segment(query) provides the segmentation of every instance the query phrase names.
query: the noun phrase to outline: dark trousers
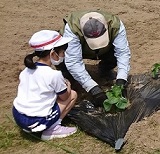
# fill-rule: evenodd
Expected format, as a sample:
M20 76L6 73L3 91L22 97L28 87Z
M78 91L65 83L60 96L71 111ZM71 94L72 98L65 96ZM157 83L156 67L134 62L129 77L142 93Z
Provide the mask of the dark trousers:
M109 71L113 69L117 66L117 60L115 56L114 57L114 52L115 51L111 50L110 51L106 53L101 56L99 56L99 59L102 61L99 62L99 66L98 66L101 71L105 70L103 71Z
M109 71L113 69L117 66L117 60L115 56L114 55L114 50L110 50L110 51L98 57L99 59L100 60L101 60L98 65L99 70L101 73ZM55 67L57 68L57 69L62 71L62 73L65 78L69 78L71 79L73 78L69 72L68 71L64 62L59 65Z

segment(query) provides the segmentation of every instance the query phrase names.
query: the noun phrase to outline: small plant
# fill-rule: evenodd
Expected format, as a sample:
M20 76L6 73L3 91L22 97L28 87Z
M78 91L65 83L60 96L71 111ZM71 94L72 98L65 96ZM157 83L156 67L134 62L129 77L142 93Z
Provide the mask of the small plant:
M104 107L107 112L111 110L112 107L116 107L118 109L125 109L127 107L128 103L127 99L124 97L123 98L122 91L124 87L122 86L115 85L113 86L112 86L110 90L106 92L107 99L103 102Z
M160 72L160 64L159 63L155 63L153 66L152 71L151 69L152 75L152 76L154 79L158 78L158 76Z

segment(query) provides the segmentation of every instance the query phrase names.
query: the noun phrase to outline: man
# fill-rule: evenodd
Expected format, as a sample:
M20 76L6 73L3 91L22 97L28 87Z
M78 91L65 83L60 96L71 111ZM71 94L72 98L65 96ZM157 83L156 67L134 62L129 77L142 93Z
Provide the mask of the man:
M102 106L103 102L106 98L105 94L98 84L94 81L85 68L85 63L84 65L83 59L101 60L99 63L99 71L100 75L107 78L114 79L114 75L112 70L117 66L116 84L125 86L127 82L127 79L130 68L130 51L126 35L126 31L124 26L121 20L115 16L106 12L100 11L78 11L72 13L65 18L64 19L64 23L65 23L64 27L61 31L62 35L66 37L72 37L73 39L68 45L68 47L65 53L65 66L74 79L78 81L83 88L92 95L95 101L95 106ZM65 70L61 68L62 72Z

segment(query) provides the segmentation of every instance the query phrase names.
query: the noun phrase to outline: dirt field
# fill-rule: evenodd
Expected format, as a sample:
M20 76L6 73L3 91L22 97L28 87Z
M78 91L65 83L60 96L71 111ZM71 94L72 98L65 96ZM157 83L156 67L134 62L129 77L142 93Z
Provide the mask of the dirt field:
M28 45L28 41L33 33L42 29L51 29L57 30L61 28L63 23L62 18L72 11L78 10L99 9L104 10L119 16L124 23L127 31L130 48L132 53L130 74L137 74L150 71L153 64L160 62L160 0L92 0L48 0L44 1L40 0L0 0L0 52L1 50L0 57L0 121L1 127L4 127L7 122L6 115L12 117L11 111L12 103L17 91L18 79L19 72L24 68L23 59L26 54L32 51ZM156 154L160 153L160 113L155 113L154 115L139 123L132 126L127 135L128 142L125 146L125 150L121 153ZM72 147L72 142L82 140L77 151L73 148L75 152L80 153L92 154L105 153L114 153L114 151L107 145L83 133L80 137L75 135L74 139L70 139L68 143L70 143L69 147ZM8 148L0 152L7 153L11 152L13 153L64 153L64 151L58 151L45 146L44 144L32 142L28 149L24 150L24 146L19 146ZM9 127L12 128L13 123L9 123ZM63 140L57 141L60 145ZM94 65L94 62L90 62L91 65Z

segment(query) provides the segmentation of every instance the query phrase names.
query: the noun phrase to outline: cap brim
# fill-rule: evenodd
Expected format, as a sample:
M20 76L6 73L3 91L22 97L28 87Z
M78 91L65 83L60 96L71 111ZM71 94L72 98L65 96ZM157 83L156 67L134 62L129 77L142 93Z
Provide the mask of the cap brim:
M108 44L109 42L108 29L103 35L97 38L89 38L84 36L89 47L93 50L94 50L106 47Z
M53 47L57 47L61 46L70 42L73 38L69 37L63 37L57 41L54 45Z
M53 47L58 47L68 43L74 38L68 37L61 37L56 43L52 44L50 44L44 47L44 50L49 50L55 48Z

